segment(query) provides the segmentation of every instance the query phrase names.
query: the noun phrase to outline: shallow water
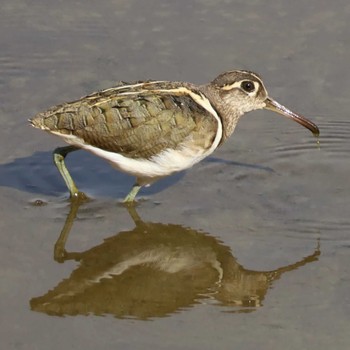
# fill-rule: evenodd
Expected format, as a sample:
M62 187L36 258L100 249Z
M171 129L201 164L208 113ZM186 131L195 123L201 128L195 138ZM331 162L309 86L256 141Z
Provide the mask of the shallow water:
M210 349L214 348L275 349L345 349L350 347L349 249L350 245L350 191L349 172L350 124L348 115L350 50L348 46L350 7L347 1L323 2L312 0L304 4L281 1L158 1L111 0L99 3L93 1L57 2L14 0L0 7L0 107L2 126L0 133L0 201L1 317L0 338L5 349L83 348L88 349ZM102 160L83 152L74 152L66 162L80 189L93 199L78 206L70 205L65 187L51 160L51 151L63 142L54 137L30 128L25 120L50 106L111 86L118 80L162 79L207 82L221 72L236 68L251 69L261 74L272 97L316 122L321 129L320 146L310 133L295 123L266 111L253 112L242 119L233 137L210 157L190 170L168 178L143 191L136 212L130 212L119 203L134 181L131 177L117 172Z

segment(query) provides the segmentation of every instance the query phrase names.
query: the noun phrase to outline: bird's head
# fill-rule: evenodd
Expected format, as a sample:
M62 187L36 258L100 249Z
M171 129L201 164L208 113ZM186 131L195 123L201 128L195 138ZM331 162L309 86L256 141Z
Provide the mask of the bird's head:
M221 115L229 125L228 126L232 125L232 132L240 117L245 113L258 109L267 109L278 113L284 116L292 119L310 130L315 136L319 136L319 129L315 124L304 117L293 112L269 97L266 89L260 77L255 73L249 71L237 70L226 72L221 74L209 84L204 86L205 90L211 96L211 101Z

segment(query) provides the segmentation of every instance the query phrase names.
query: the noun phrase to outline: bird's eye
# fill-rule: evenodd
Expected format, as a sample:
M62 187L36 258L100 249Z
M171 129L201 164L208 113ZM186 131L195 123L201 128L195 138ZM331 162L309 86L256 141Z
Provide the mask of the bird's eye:
M243 81L241 84L241 88L245 91L249 93L253 92L255 90L255 86L253 82L251 81Z

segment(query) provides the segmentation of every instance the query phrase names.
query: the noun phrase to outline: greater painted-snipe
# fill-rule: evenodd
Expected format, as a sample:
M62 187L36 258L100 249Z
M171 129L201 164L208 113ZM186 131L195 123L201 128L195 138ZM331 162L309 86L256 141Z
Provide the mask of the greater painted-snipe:
M221 74L208 84L198 85L183 82L151 81L132 83L121 83L114 87L91 94L78 100L53 107L30 120L32 126L42 129L63 138L70 146L58 148L54 151L54 161L64 179L72 197L79 196L79 192L64 163L64 159L67 154L78 149L84 149L107 160L117 169L136 177L136 182L124 201L131 203L142 186L148 186L157 180L173 173L189 168L209 155L227 140L234 130L240 117L245 113L253 110L265 108L291 118L310 130L314 135L319 136L319 129L314 123L288 109L269 97L262 81L258 75L249 71L235 70Z

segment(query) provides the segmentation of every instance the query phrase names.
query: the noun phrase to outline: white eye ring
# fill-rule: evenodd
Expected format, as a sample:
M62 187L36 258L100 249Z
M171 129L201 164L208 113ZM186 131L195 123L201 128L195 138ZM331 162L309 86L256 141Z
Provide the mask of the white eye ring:
M223 86L221 89L226 91L230 91L234 89L239 89L250 96L252 96L256 95L257 92L259 87L259 83L251 80L243 80L235 82L232 84Z
M241 89L250 94L251 93L255 91L256 87L254 82L249 80L246 80L242 81L240 85Z

